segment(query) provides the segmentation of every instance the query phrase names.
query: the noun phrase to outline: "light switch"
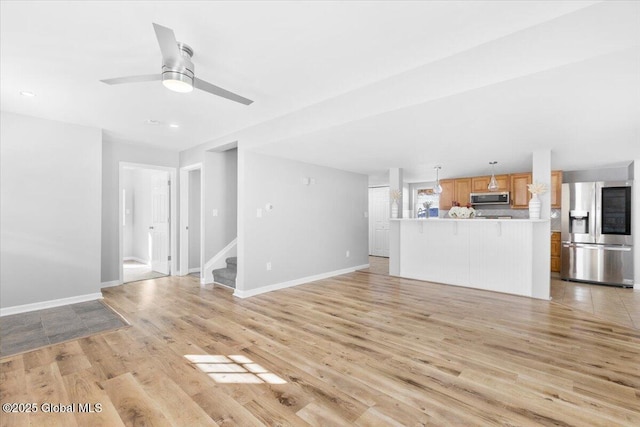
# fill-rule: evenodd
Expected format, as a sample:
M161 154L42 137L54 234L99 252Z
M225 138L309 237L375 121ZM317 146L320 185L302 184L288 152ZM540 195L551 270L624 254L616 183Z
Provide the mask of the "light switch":
M213 217L217 217L218 215L218 209L213 209L212 211Z
M256 214L257 218L261 218L262 216L262 210L263 209L259 208L258 207L257 212Z

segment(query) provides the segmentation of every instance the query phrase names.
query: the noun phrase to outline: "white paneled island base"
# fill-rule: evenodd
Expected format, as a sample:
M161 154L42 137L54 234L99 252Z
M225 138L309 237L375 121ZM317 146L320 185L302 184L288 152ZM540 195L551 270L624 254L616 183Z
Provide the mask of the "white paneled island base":
M392 219L390 225L390 249L389 272L394 276L507 293L543 299L550 299L550 224L548 220L504 219L435 219Z

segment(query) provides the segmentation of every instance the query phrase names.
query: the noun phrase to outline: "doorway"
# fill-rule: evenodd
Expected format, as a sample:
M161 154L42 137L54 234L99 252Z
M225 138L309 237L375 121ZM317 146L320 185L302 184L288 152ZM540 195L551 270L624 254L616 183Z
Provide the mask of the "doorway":
M172 234L172 198L171 183L175 172L171 173L171 168L163 168L150 166L126 164L120 163L120 211L121 215L120 252L121 265L120 280L125 283L162 277L170 275L172 271L172 254L174 250L174 241Z
M202 237L203 223L203 196L202 187L203 177L202 164L199 163L194 165L180 169L180 260L180 275L184 276L189 274L198 277L202 282L203 272L203 258L204 254Z

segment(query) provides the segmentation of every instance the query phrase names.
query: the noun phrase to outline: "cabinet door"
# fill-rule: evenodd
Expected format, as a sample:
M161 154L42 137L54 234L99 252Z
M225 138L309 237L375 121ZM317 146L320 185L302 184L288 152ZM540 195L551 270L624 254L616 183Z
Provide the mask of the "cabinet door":
M508 192L510 189L510 175L506 174L502 175L496 175L496 180L498 184L498 188L497 191L502 192Z
M510 182L511 188L511 200L513 209L527 209L530 198L527 185L532 183L532 173L519 173L517 174L511 174L511 178Z
M454 179L455 191L455 199L461 206L465 206L470 203L471 183L471 178L464 178L460 179Z
M440 180L440 184L442 187L442 192L439 199L439 209L444 210L448 210L452 207L452 203L455 199L455 191L454 180L450 179L451 180Z
M490 176L480 176L476 177L472 177L471 180L472 180L471 184L472 192L475 193L484 193L489 192L488 188L490 180Z
M561 244L560 233L557 232L553 232L551 238L551 256L554 257L559 257L561 254Z
M562 171L552 171L551 174L551 195L550 193L551 199L551 208L561 209L561 202L562 198L561 194L562 190Z
M472 180L471 187L473 193L482 193L491 192L488 188L490 181L491 176L479 176L477 177L472 177L471 180ZM497 192L505 192L509 191L510 185L510 177L507 173L503 175L496 175L496 180L498 184L498 189L494 190Z

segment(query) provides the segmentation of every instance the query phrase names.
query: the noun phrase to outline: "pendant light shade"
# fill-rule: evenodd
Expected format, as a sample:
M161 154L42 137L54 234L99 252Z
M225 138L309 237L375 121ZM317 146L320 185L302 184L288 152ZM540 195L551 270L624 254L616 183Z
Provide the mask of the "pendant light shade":
M492 173L488 187L489 192L490 191L494 191L498 190L499 186L495 177L495 164L497 164L497 161L493 161L488 163L492 166Z
M435 194L441 194L442 192L442 186L440 185L439 176L439 171L441 168L441 166L435 166L434 168L436 171L436 184L433 190Z

